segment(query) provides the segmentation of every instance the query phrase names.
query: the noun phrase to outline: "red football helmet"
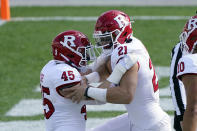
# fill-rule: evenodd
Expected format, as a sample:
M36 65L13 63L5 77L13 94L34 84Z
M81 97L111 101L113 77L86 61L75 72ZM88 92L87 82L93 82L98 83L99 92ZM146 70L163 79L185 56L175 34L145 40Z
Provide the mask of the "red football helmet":
M131 25L130 18L128 15L123 12L116 10L111 10L106 12L105 12L98 17L95 27L95 30L93 36L95 39L97 47L101 47L105 50L109 49L112 50L115 44L123 44L132 34L132 29Z
M72 30L68 30L70 31L66 31L59 34L55 37L52 43L53 56L55 60L57 60L64 61L70 65L74 66L74 67L78 68L86 66L88 60L94 60L95 56L94 52L93 47L86 36L82 33L78 31Z
M182 44L181 45L183 53L186 54L191 53L189 54L193 53L194 49L195 51L197 47L197 15L196 15L192 17L187 21L187 22L184 27L183 31L180 36L180 40Z

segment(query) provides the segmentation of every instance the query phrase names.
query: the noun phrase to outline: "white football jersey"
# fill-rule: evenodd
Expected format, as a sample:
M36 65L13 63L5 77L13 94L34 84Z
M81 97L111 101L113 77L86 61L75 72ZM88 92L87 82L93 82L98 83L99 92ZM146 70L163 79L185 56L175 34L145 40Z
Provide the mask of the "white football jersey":
M128 53L132 53L132 54L137 56L138 61L137 62L139 68L138 69L138 79L137 86L134 98L130 104L125 105L127 109L131 123L132 124L141 128L146 129L150 128L150 127L155 125L157 123L162 120L162 118L167 115L166 114L162 109L159 104L159 99L158 80L156 74L149 55L146 49L142 43L141 41L134 37L132 37L132 41L130 43L126 43L121 45L118 45L113 51L111 57L111 64L112 70L113 70L116 64L121 61L122 58Z
M177 77L180 79L182 75L187 74L196 74L197 76L197 54L187 54L189 55L185 55L179 60L177 68Z
M40 84L42 89L43 103L44 112L45 118L46 131L61 131L65 130L72 131L85 131L86 108L84 104L82 103L77 104L72 102L70 99L67 99L62 96L58 93L58 88L67 87L74 85L75 85L80 82L81 78L81 77L80 73L76 69L61 61L53 60L51 60L44 66L41 72L40 77Z

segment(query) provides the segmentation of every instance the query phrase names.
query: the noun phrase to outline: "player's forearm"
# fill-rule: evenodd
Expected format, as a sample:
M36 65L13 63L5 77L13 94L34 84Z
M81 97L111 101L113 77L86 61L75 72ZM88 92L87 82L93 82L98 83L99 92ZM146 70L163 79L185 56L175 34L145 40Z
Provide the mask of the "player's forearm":
M124 88L119 87L121 86L112 87L110 87L115 85L112 85L112 83L106 80L107 81L104 81L101 85L100 84L98 88L107 88L106 101L106 102L118 104L127 104L131 102L133 98L132 97L132 93Z
M187 108L184 114L183 123L182 122L183 130L184 131L196 131L197 129L197 112L195 112L195 109Z
M107 102L117 104L128 104L132 101L133 97L132 93L128 91L121 88L122 87L116 86L118 87L109 88L109 87L106 89L91 87L86 88L86 90L84 94L86 97L90 97L96 100L103 102Z
M185 88L187 99L187 105L186 110L183 117L183 131L196 131L197 129L197 94L196 96L197 92L197 77L194 75L184 75L182 78Z
M98 68L97 69L96 71L98 72L100 76L100 80L101 82L107 79L109 76L111 72L108 70L109 66L108 68L107 63L106 63L102 65Z
M118 104L127 104L131 102L133 98L132 96L133 92L132 94L131 92L126 89L128 88L122 88L119 86L114 87L114 86L115 85L110 82L106 80L107 81L104 81L100 86L99 84L98 88L103 88L101 89L105 88L103 89L107 88L106 97L106 102Z
M109 88L107 89L107 93L106 98L107 102L117 104L128 104L133 100L133 96L132 95L129 91L125 90L124 90L118 86L117 87Z

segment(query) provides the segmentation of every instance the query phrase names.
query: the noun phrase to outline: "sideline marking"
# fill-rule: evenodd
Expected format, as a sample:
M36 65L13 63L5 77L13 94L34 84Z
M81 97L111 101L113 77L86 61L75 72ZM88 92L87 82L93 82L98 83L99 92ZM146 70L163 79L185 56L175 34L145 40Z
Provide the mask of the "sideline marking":
M96 21L98 17L94 16L55 16L53 17L13 17L12 16L11 21L17 22L28 21ZM131 20L133 19L134 21L137 20L186 20L190 18L190 16L133 16L132 15Z
M9 116L30 116L39 115L43 113L43 110L42 103L41 99L23 99L4 115ZM33 104L33 109L32 107Z

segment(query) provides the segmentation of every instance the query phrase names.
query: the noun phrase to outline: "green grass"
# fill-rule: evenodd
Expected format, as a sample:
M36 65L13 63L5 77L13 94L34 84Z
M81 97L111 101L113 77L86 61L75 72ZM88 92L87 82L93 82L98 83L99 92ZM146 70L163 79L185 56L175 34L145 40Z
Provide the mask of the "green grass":
M92 37L95 22L83 22L61 21L43 21L41 22L10 22L0 27L0 70L0 81L1 85L0 92L0 120L6 121L11 120L29 120L40 119L44 118L40 116L28 117L5 117L4 114L17 103L22 99L27 98L41 98L41 93L32 92L39 83L39 73L43 66L52 58L51 49L51 41L57 34L63 31L73 29L78 30L85 33L94 44ZM171 20L157 20L153 21L149 20L136 20L133 25L134 35L142 41L145 45L150 54L152 61L155 66L170 66L170 53L172 48L178 41L178 37L184 25L185 20L169 21ZM25 17L36 16L34 17L43 16L98 16L103 12L110 9L119 9L126 12L131 16L142 15L168 15L189 16L194 14L196 7L12 7L11 10L12 17L17 17L21 16ZM124 113L122 112L88 112L89 117L94 117L102 115L104 117L108 117ZM169 85L168 78L160 79L160 88L165 87Z
M102 118L115 117L124 113L127 113L123 111L103 111L97 112L93 111L89 111L88 113L87 111L87 117L90 118L98 118L98 116Z
M87 118L98 118L98 117L102 118L106 118L115 117L124 113L127 113L123 111L102 111L98 112L94 111L90 111L88 112L87 113ZM34 115L36 116L32 116L18 117L14 117L6 116L8 117L2 116L0 119L0 121L11 121L26 120L37 120L44 119L44 116L42 115Z
M168 86L169 84L169 77L165 77L159 80L159 88L164 88Z
M27 17L32 16L98 16L102 13L109 10L115 9L123 11L131 16L142 15L140 16L146 15L150 15L155 16L160 15L158 16L163 16L167 15L172 16L176 15L179 16L190 16L195 14L196 8L195 6L191 7L135 7L131 6L109 7L91 6L90 8L89 6L85 7L68 7L65 6L61 7L12 7L11 10L11 15L14 17L19 16L23 16Z

